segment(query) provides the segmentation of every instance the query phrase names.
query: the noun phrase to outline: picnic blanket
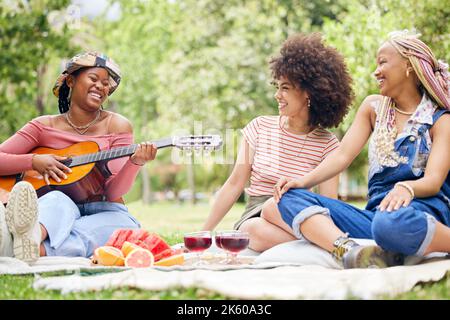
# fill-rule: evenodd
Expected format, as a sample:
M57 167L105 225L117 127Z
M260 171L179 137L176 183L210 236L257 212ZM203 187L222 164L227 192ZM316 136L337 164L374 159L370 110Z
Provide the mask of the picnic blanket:
M58 290L63 294L71 292L78 292L129 287L155 291L179 288L201 288L216 292L227 297L239 299L346 299L350 298L373 299L392 296L409 291L417 284L442 280L450 270L450 259L446 259L441 256L432 257L422 261L410 259L407 265L381 269L356 269L344 270L331 264L332 260L325 262L329 255L323 250L300 241L293 241L273 248L260 255L254 254L242 255L241 260L246 263L239 265L224 265L215 263L224 256L213 249L206 256L212 263L205 266L197 267L190 265L136 269L120 267L104 267L92 266L88 258L41 257L36 264L30 266L14 258L0 258L0 274L35 274L35 280L33 285L35 289ZM286 257L286 252L303 250L303 261L292 259L281 259L280 256ZM47 276L53 272L59 276Z

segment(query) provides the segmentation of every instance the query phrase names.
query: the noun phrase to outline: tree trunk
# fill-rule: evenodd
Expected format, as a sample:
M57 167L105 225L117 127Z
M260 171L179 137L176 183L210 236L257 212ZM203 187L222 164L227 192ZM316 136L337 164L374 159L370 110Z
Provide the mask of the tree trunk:
M343 199L341 200L345 201L348 199L349 193L349 178L347 170L345 170L341 173L340 178L340 184L338 192L340 199Z
M39 66L36 71L37 71L37 86L36 103L36 107L39 115L43 115L45 110L44 109L44 96L43 79L47 69L47 65L45 64Z
M152 199L152 196L150 180L148 169L147 170L146 165L145 164L141 170L142 176L142 202L145 204L150 204ZM144 107L141 112L142 118L142 125L144 129L143 132L145 141L147 140L148 132L148 112L146 108Z
M149 174L146 165L144 165L140 171L142 176L142 202L145 204L150 204L152 199L150 180Z

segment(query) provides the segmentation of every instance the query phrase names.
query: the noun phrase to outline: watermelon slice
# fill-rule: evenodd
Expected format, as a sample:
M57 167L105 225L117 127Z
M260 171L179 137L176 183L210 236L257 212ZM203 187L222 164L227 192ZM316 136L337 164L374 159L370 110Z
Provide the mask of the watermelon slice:
M169 257L172 255L176 254L171 248L160 236L155 233L151 233L143 229L118 229L113 232L106 245L113 246L119 249L123 247L124 242L128 241L129 242L137 245L151 252L154 256L155 263L161 259Z
M128 237L126 241L136 244L138 244L149 235L149 232L143 229L134 229L136 230L132 230L132 232Z

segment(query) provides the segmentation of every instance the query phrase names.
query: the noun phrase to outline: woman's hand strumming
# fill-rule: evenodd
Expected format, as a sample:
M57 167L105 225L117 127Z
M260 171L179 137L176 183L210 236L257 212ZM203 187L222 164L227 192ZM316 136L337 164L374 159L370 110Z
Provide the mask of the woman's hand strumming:
M49 178L53 179L59 183L63 179L67 179L66 173L70 173L71 169L64 165L61 161L65 160L68 158L51 154L35 154L32 159L32 168L43 176L45 182L48 186L50 183Z

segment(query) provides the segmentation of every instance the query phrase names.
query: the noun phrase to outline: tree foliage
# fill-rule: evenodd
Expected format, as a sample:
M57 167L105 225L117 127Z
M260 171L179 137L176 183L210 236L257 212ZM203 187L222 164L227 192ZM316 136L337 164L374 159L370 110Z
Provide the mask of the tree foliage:
M59 30L51 25L51 17L63 16L67 14L65 11L70 1L66 0L42 0L40 1L4 1L0 7L0 130L0 140L3 140L22 126L25 122L38 115L43 113L45 102L42 100L45 94L42 89L45 85L43 81L47 68L47 62L55 55L61 56L71 51L70 38L71 34L66 21L60 21Z

